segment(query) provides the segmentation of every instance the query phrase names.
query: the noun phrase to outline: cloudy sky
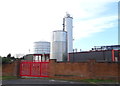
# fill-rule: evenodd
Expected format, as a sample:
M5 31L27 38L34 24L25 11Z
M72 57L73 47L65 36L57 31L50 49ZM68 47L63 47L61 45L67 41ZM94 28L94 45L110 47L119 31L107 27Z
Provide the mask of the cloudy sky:
M29 49L30 49L32 54L33 44L33 42L38 41L51 41L52 33L52 31L57 30L61 30L62 28L62 20L63 18L66 14L66 12L70 13L73 18L73 26L74 26L73 30L74 44L74 48L85 50L89 50L93 47L95 46L110 45L114 45L118 43L118 14L118 1L120 0L0 0L0 51L0 55L2 56L6 56L9 52L13 55L21 53L21 54L25 54L29 53Z

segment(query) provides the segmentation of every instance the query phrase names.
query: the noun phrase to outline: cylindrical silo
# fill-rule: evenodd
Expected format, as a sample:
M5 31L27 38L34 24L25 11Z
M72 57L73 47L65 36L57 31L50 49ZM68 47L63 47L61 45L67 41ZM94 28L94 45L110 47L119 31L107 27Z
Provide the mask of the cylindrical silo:
M67 61L67 32L62 30L56 30L58 31L53 31L52 45L51 50L51 54L50 59L56 59L58 61Z
M34 42L34 54L50 54L50 42L44 41L37 41L39 42Z
M74 52L73 51L73 19L70 15L70 14L67 13L65 19L64 17L64 21L65 25L64 23L65 27L65 31L67 31L68 43L68 53Z

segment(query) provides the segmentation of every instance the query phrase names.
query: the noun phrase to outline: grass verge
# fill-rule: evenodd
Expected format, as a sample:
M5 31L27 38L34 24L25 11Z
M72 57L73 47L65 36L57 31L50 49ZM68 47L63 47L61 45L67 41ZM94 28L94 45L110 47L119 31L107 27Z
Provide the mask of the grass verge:
M2 80L9 80L16 79L20 79L16 76L1 76L0 79L2 78Z
M68 79L70 80L63 79L54 79L56 80L61 80L70 81L81 82L92 83L96 84L97 83L116 83L118 81L112 80L108 80L96 79L88 79L78 80L80 79L76 80L72 80ZM53 79L55 78L45 78L48 79Z
M117 81L112 80L108 80L96 79L83 79L85 80L80 80L80 81L92 83L100 83L98 82L110 83L110 82L113 83Z

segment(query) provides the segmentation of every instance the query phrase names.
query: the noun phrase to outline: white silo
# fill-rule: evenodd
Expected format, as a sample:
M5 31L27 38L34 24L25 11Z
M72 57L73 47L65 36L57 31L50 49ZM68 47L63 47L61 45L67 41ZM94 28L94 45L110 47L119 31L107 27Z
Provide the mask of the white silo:
M37 41L39 42L34 42L34 54L50 54L50 42L42 41Z
M63 30L67 31L68 43L68 53L74 52L73 51L73 19L70 15L70 14L67 13L65 17L63 19Z
M50 56L51 54L50 59L56 59L58 61L67 61L67 32L62 30L55 30L57 31L53 31L52 44L51 49L51 53Z

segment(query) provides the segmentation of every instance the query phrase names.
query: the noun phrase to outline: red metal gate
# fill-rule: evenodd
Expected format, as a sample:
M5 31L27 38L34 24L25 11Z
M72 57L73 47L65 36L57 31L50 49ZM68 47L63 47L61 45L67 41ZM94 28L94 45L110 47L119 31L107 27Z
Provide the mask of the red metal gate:
M32 62L28 61L22 61L20 65L20 76L24 76L35 77L48 77L49 75L48 70L49 72L49 62L34 62L30 61Z

